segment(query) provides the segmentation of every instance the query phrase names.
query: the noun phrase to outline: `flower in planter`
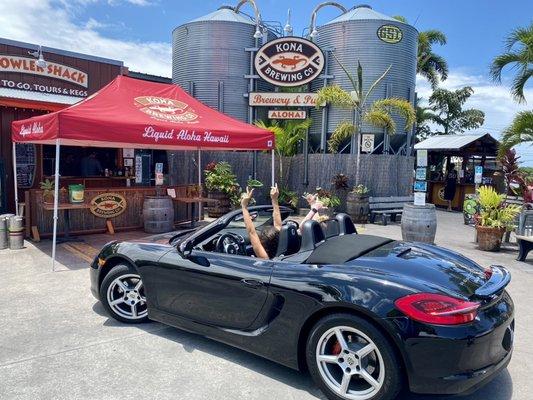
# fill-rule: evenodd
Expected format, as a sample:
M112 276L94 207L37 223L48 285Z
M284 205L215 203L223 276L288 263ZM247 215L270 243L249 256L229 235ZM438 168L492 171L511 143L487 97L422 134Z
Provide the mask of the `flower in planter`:
M369 194L369 189L365 186L361 184L359 184L353 188L351 193L353 193L359 196L365 196Z

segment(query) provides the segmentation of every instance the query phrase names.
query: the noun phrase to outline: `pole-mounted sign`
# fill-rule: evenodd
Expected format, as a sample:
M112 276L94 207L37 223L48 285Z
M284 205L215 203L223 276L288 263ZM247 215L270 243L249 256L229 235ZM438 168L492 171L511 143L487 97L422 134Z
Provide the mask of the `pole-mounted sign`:
M325 65L325 59L321 50L317 45L310 41L305 39L294 37L284 37L269 42L260 48L255 57L255 67L258 75L263 79L268 82L278 86L291 87L300 86L310 82L320 75Z

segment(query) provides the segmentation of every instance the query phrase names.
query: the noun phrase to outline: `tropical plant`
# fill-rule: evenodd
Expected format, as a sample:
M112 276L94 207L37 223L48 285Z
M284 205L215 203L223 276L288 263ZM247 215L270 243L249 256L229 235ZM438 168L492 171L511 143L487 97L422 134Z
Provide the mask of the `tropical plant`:
M476 218L478 226L486 227L499 228L507 230L513 229L516 216L520 213L521 209L520 205L508 204L505 203L505 195L497 193L494 188L487 186L481 186L478 191L480 211Z
M345 174L339 173L333 177L332 186L337 190L348 190L349 188L348 182L348 178Z
M436 133L445 135L452 134L458 134L467 130L479 128L484 122L485 115L483 111L476 109L463 109L464 105L474 92L471 87L467 86L458 90L436 89L430 97L429 102L433 114L430 118L438 125L442 126L442 131Z
M330 209L334 209L337 207L341 204L340 198L329 191L319 187L316 188L317 200L320 201L324 206L325 207Z
M233 172L230 164L226 162L220 162L216 163L209 163L204 171L205 177L205 184L208 191L219 191L225 193L230 199L233 204L238 204L239 202L241 190L239 185Z
M278 190L280 191L279 196L279 203L283 205L287 205L293 208L294 209L296 209L298 205L298 193L294 191L292 191L285 187L282 187Z
M419 32L418 37L417 66L417 73L427 79L434 90L440 82L446 80L448 76L448 66L446 60L441 56L433 52L433 45L445 45L447 41L445 34L438 30L428 30L426 31ZM405 17L399 16L393 17L403 23L408 23Z
M520 158L513 149L510 149L505 152L503 156L499 156L498 159L502 166L502 170L507 190L508 193L512 193L516 195L515 188L514 190L513 186L517 187L523 191L525 189L526 183L524 174L520 170Z
M252 188L261 188L265 185L262 182L256 179L249 179L247 182L247 187Z
M521 143L528 142L533 142L533 111L522 111L517 114L509 127L504 130L500 144L499 151L501 157L509 149Z
M368 98L373 91L387 75L392 66L388 67L381 76L370 85L369 89L365 92L363 86L363 69L359 61L356 74L352 75L336 56L332 53L335 59L349 79L352 91L347 91L337 85L327 86L319 90L317 104L321 105L325 103L353 111L355 120L350 122L346 121L339 124L334 131L328 143L331 152L337 152L341 144L348 138L353 139L356 135L360 143L360 136L363 120L377 127L386 128L388 134L395 134L396 127L391 114L395 112L405 118L405 130L409 129L415 121L415 112L413 107L407 100L396 98L390 98L379 100L370 105L368 103ZM352 154L357 148L356 184L359 184L360 168L360 155L359 146L354 147L354 141L352 141Z
M434 114L433 113L431 107L427 107L422 105L423 99L418 97L417 98L415 109L416 115L416 127L415 138L416 142L423 140L427 138L433 134L430 127L428 123L429 122L433 121Z
M492 63L490 69L490 74L495 81L501 82L502 74L503 70L507 67L511 67L516 73L512 81L511 88L511 92L515 100L523 104L526 100L524 90L526 83L533 75L533 22L527 27L521 27L516 29L509 34L505 41L505 52L495 58Z
M45 203L50 203L54 201L55 185L54 181L52 181L48 179L45 180L41 182L40 183L40 189L43 190L42 198Z
M353 193L357 195L358 196L364 196L368 195L369 191L369 189L365 186L363 184L359 184L352 189L351 193Z
M283 157L293 157L297 152L298 142L305 139L306 132L312 124L312 119L300 120L287 120L282 122L274 121L270 124L267 124L263 121L256 121L255 125L259 127L273 132L275 136L275 152L278 157L280 181L283 183L284 179Z

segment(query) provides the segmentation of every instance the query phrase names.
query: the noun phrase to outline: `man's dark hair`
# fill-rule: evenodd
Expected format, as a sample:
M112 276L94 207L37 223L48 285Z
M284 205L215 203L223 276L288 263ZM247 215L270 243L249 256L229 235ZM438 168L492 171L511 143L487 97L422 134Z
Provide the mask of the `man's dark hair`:
M279 231L273 226L269 226L262 229L259 235L260 240L262 245L270 259L274 258L276 256L279 240Z

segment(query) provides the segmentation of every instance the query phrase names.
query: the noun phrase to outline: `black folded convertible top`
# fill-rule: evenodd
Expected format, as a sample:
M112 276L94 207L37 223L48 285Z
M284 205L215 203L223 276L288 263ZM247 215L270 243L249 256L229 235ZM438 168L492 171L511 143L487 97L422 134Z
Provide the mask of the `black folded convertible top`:
M342 264L359 257L375 249L393 241L392 239L369 235L361 235L353 234L333 237L327 240L316 248L309 257L306 262L308 264Z

